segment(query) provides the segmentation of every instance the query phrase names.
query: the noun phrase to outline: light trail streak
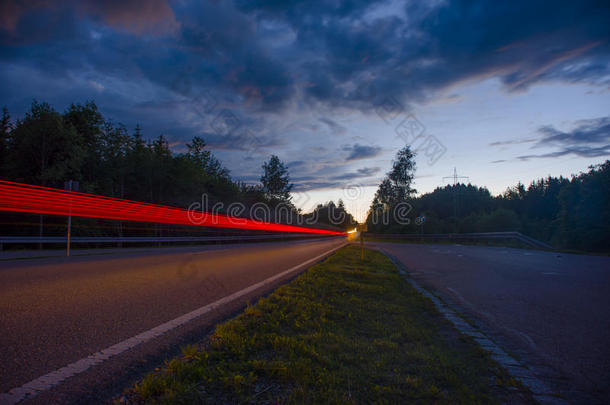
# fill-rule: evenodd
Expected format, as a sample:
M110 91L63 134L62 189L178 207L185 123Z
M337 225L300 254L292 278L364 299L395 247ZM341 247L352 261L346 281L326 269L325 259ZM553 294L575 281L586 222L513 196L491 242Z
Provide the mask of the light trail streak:
M53 215L82 217L141 222L145 222L212 227L266 231L304 233L334 235L343 235L346 233L321 229L273 223L204 212L190 211L186 209L128 200L38 186L5 181L0 180L0 211Z

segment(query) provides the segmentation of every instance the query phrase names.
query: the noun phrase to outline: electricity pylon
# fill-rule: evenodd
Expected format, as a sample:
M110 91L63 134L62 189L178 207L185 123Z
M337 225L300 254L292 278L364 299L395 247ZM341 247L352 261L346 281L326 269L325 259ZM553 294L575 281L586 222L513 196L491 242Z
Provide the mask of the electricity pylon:
M469 177L465 176L458 176L456 168L454 166L454 172L452 176L447 176L443 177L443 182L447 179L453 179L453 194L454 216L454 233L457 233L457 220L458 222L457 215L457 186L459 179L469 179Z

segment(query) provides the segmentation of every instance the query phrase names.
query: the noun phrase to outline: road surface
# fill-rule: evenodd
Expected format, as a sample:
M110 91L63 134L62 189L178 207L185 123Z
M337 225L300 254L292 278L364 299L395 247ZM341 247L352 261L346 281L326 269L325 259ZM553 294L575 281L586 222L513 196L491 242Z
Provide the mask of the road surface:
M488 332L510 351L528 363L544 377L554 379L553 383L565 390L565 395L578 398L580 392L590 394L600 403L610 403L610 257L581 255L506 248L434 244L372 243L393 256L403 264L418 283L441 296L444 300L454 305Z
M106 255L5 261L0 262L0 392L4 393L118 343L142 333L305 262L345 243L345 238L326 238L314 240L198 247L181 247ZM35 397L32 402L85 402L96 398L87 396L94 386L104 386L104 380L133 369L138 361L165 351L158 345L153 351L140 348L126 351L132 358L122 363L120 354L78 376L70 378ZM192 334L197 324L196 319L181 329ZM250 294L250 298L270 290L268 286ZM162 339L152 339L149 343L164 339L163 346L172 346L165 334ZM119 381L107 389L114 389L123 382ZM174 338L183 343L176 332Z

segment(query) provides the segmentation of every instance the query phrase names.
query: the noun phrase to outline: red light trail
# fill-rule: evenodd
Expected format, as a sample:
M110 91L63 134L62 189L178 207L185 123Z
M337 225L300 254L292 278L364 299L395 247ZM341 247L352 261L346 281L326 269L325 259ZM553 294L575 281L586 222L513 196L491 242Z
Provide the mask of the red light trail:
M344 235L344 232L337 232L328 230L289 225L279 224L198 211L190 211L186 209L127 200L77 192L72 192L51 188L11 182L0 180L0 211L84 217L117 220L214 227L267 231L288 232L335 235Z

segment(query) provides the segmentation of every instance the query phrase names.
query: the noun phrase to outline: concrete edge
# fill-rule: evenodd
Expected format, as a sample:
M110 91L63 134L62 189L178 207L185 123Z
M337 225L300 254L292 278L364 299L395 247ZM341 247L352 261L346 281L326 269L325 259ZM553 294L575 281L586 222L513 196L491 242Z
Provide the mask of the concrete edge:
M557 405L563 405L569 403L558 397L555 392L545 383L536 377L528 367L519 361L510 356L500 347L483 333L470 325L455 311L445 303L426 289L422 287L410 276L404 265L390 254L381 248L375 247L374 249L380 252L390 259L394 265L398 268L400 274L420 293L431 300L437 309L459 332L470 337L479 344L481 348L491 353L491 358L501 365L508 373L512 377L520 382L524 386L531 391L535 400L542 404Z

